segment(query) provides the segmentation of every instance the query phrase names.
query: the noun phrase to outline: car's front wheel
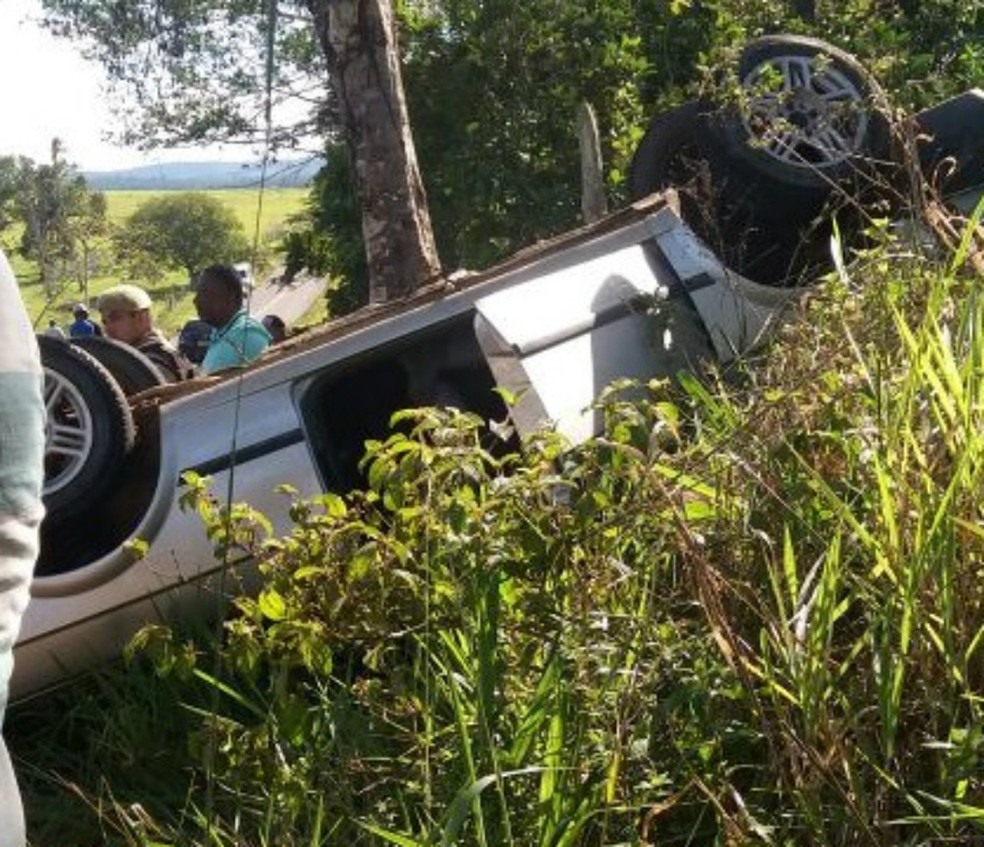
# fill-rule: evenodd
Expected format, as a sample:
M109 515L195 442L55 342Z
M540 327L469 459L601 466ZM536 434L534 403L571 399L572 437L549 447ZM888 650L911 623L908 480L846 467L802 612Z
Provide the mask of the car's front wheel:
M721 124L728 159L743 163L777 183L824 190L866 171L889 154L889 130L885 96L875 78L850 54L818 39L792 35L774 35L753 40L744 47L737 67L741 90L735 105L724 108Z

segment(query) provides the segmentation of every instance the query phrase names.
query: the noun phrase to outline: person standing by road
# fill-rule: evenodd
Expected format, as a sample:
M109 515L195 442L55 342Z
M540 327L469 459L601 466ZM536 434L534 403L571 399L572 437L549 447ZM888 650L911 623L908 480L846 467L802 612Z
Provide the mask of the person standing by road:
M261 323L249 315L243 305L242 281L235 269L227 265L211 265L202 272L196 285L195 304L200 318L213 327L213 333L206 353L200 368L204 375L248 364L258 358L271 342L271 336Z
M45 408L43 398L43 379L37 342L22 303L15 279L5 256L0 252L0 373L0 721L6 708L10 676L13 665L13 649L29 597L29 589L39 545L39 528L44 512L41 500L45 433ZM5 743L0 737L0 847L24 847L26 839L22 801Z
M145 290L136 285L124 284L105 290L99 298L98 305L106 335L110 338L131 346L149 358L169 383L191 378L194 374L194 367L164 336L153 324L151 298Z
M89 313L87 308L83 304L78 304L73 309L73 313L75 320L69 325L69 333L70 337L102 336L102 333L97 324L89 319Z
M44 335L55 338L64 339L66 338L65 334L54 318L50 319L47 327L43 332Z

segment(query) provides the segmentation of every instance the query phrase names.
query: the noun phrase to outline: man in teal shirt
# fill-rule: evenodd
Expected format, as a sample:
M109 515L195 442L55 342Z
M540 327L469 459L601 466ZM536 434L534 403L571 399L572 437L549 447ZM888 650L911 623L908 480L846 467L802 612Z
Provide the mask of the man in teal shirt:
M259 321L249 316L243 305L242 281L235 269L227 265L212 265L201 273L196 287L195 304L200 318L214 328L208 349L200 367L201 374L212 374L226 369L244 366L258 358L271 342L271 336Z

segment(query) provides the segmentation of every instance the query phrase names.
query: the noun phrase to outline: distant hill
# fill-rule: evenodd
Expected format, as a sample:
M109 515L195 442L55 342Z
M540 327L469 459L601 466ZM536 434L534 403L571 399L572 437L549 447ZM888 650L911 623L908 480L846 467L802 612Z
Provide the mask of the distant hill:
M141 166L122 170L84 172L89 188L96 190L173 190L222 189L259 186L262 168L259 163L197 162L176 162ZM280 161L268 165L266 179L267 187L294 187L309 185L324 162L319 159Z

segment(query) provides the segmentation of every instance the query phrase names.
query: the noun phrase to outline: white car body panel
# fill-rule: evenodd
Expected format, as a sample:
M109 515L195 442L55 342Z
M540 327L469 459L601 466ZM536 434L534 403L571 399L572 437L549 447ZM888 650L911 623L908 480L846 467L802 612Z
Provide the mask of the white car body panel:
M802 290L794 288L782 288L760 285L728 269L716 256L689 228L683 227L662 234L657 240L663 253L679 275L706 328L719 360L725 363L730 362L743 352L753 348L766 338L776 321L780 320L789 306L801 296Z
M572 269L560 269L477 301L478 336L497 382L519 398L511 417L522 435L549 424L577 443L597 432L601 425L600 412L591 405L605 386L618 377L638 379L671 376L713 355L725 363L759 343L801 291L762 286L728 270L668 207L647 220L653 241L638 243L582 263ZM673 308L672 294L680 285L685 289L701 320L685 309ZM651 245L658 245L660 254L654 257ZM662 257L672 268L660 268Z

